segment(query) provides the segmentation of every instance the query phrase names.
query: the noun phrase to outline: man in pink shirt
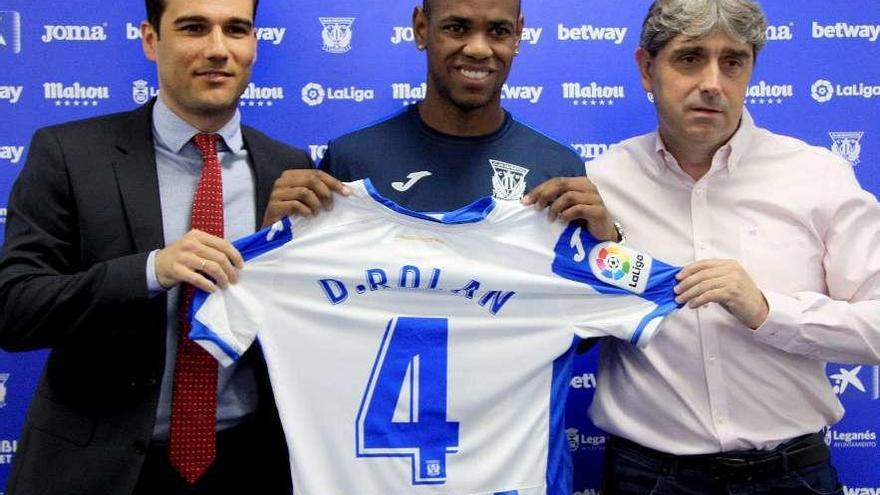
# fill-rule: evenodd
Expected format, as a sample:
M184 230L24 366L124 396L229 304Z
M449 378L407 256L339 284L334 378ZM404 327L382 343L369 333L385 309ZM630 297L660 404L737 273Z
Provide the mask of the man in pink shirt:
M588 167L588 175L597 185L610 212L627 228L627 243L674 264L684 265L676 292L686 308L669 317L652 345L644 351L611 341L603 343L599 369L600 384L589 412L594 422L611 434L606 455L603 494L750 494L841 493L841 487L820 431L839 420L844 412L825 374L825 362L880 363L880 207L875 197L860 187L849 164L828 151L757 127L743 105L757 53L765 42L766 18L753 0L656 0L646 17L636 57L645 91L652 92L660 125L656 132L626 140Z

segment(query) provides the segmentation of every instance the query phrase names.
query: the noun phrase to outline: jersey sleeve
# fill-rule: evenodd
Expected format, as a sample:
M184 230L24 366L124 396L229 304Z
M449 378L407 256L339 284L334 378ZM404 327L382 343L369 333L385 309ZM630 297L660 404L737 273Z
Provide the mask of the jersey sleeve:
M196 292L190 314L192 325L189 337L201 346L223 365L227 366L238 360L254 341L261 326L263 312L260 299L253 289L248 272L253 269L258 257L279 247L292 240L293 225L289 216L254 234L235 241L233 245L238 249L245 261L245 268L241 271L239 282L231 285L226 289L209 294L200 290Z
M589 234L587 230L575 223L571 223L561 235L554 249L553 273L561 277L585 286L584 298L576 298L565 308L578 336L583 338L608 335L629 341L644 348L656 333L662 318L679 307L675 300L673 288L677 283L675 275L680 271L680 267L669 265L646 254L616 243L598 241Z

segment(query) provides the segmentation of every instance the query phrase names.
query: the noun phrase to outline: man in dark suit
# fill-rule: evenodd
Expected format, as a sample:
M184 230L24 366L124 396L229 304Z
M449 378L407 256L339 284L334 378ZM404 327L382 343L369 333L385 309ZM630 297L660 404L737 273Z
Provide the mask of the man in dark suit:
M209 291L232 284L242 263L240 253L226 240L251 233L261 224L273 182L285 168L311 168L309 157L239 123L238 100L250 77L256 46L254 25L257 0L146 0L149 21L141 24L145 56L157 63L161 97L138 110L40 129L34 136L27 162L10 195L5 242L0 257L0 343L5 350L50 349L49 359L28 413L7 494L59 494L290 493L289 471L284 442L258 350L235 367L212 371L217 379L198 386L198 393L216 389L216 406L211 405L208 435L178 435L182 422L207 416L184 409L182 368L193 368L177 334L181 287L187 284ZM212 195L222 185L217 205L221 237L196 229L193 195L204 188L209 165L214 172ZM189 456L195 451L206 456L194 463ZM216 151L204 149L203 142L215 143Z

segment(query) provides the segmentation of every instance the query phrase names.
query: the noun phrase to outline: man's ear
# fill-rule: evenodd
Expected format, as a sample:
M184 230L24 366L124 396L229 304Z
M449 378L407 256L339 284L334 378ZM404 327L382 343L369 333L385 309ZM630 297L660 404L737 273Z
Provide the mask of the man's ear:
M637 63L643 88L648 92L653 92L652 85L652 74L654 59L645 49L639 47L635 53L635 59Z
M157 60L157 45L159 38L159 34L148 21L143 21L140 25L140 30L142 41L142 49L146 58L154 62Z

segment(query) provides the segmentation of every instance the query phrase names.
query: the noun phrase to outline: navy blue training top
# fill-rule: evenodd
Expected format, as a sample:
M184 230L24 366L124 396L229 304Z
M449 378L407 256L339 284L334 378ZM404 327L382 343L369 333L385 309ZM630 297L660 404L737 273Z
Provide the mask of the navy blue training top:
M485 196L508 200L518 200L529 190L550 178L586 175L584 163L573 150L517 121L505 111L505 120L498 130L488 135L475 137L461 137L444 134L425 125L414 105L380 122L330 141L320 168L344 182L368 178L382 196L415 211L437 212L454 210Z

